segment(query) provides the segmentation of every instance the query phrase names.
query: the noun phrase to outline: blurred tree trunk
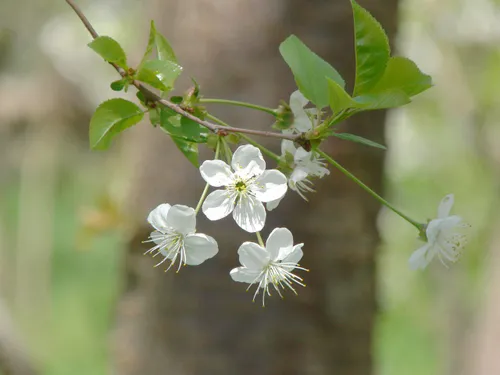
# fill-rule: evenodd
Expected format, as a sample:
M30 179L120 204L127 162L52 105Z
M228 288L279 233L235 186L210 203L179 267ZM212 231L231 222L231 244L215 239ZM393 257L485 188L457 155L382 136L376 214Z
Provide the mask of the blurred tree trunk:
M244 292L245 285L232 282L228 274L230 269L238 265L236 250L243 241L254 240L254 236L239 230L232 220L210 223L201 214L198 219L198 231L212 235L219 241L220 255L198 267L186 267L178 274L151 268L155 261L141 255L145 248L138 244L147 237L150 229L144 225L130 244L126 262L125 291L119 305L114 341L116 373L122 375L157 374L326 374L363 375L372 373L372 335L376 305L376 273L375 256L379 238L376 229L376 218L379 206L359 188L335 171L317 185L317 193L311 196L308 205L290 193L280 207L268 216L264 237L276 226L285 226L292 230L296 243L305 242L304 266L311 270L305 277L308 287L299 291L299 296L286 296L283 302L274 295L264 309L251 302L252 294ZM205 96L241 99L273 106L281 99L286 99L294 89L291 73L279 56L278 45L290 33L296 34L317 53L333 64L348 81L354 81L354 61L351 8L348 1L299 1L235 0L221 4L206 0L169 2L158 1L153 16L172 43L187 73L197 78ZM148 212L161 202L194 206L203 188L199 172L182 159L172 143L153 129L133 129L128 147L138 172L130 194L134 216L145 218ZM383 152L345 142L332 143L325 148L339 161L377 191L381 191L383 168ZM355 117L344 129L383 143L384 113L380 111ZM214 112L235 126L267 127L273 119L241 109L228 108L218 112ZM377 0L365 4L381 22L391 38L395 33L397 0ZM272 148L279 150L279 142L273 141Z

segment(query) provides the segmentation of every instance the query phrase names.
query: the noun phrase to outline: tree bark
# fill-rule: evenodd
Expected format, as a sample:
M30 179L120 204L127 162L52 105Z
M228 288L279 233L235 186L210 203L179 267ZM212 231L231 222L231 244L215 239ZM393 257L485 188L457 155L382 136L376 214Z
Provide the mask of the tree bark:
M236 250L243 241L254 241L254 237L238 229L230 218L212 224L201 215L198 219L198 231L215 236L219 244L220 255L198 267L185 267L177 274L151 268L155 261L141 255L145 249L138 243L149 235L150 227L140 227L127 252L125 291L119 306L115 334L115 371L123 375L154 374L322 374L367 375L373 371L371 344L376 304L376 250L379 239L376 227L378 204L344 176L332 170L332 174L317 183L317 191L307 204L290 192L277 210L268 215L264 237L276 226L287 226L292 232L296 243L305 242L303 265L312 271L304 275L308 287L299 291L299 297L286 295L283 301L273 295L265 309L251 302L252 295L244 292L245 286L229 279L229 270L238 265ZM352 83L354 75L353 26L349 1L298 1L234 0L223 5L206 0L161 3L161 10L156 8L155 19L172 43L186 71L202 83L202 91L207 96L246 100L273 106L281 99L286 99L294 89L292 74L279 55L278 46L290 33L296 34L313 50L335 66L347 81ZM204 185L198 172L182 159L170 141L159 136L156 129L133 132L130 146L138 170L131 196L134 214L144 218L150 210L160 203L195 205ZM331 142L325 147L328 152L376 191L381 192L383 169L383 152L347 142ZM384 111L357 116L344 125L343 129L383 143ZM242 109L229 108L223 111L215 108L222 117L234 126L267 127L273 119ZM364 3L383 25L391 38L395 34L397 0L379 0Z

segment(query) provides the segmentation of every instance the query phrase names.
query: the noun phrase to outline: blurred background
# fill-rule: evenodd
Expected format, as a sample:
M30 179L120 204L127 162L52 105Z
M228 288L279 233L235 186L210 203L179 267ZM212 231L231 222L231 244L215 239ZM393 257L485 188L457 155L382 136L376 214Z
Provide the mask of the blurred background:
M381 209L369 196L336 172L322 182L308 204L293 196L268 216L264 237L277 225L291 228L296 242L305 242L306 288L282 301L272 297L265 309L253 303L244 285L231 282L227 271L238 265L236 250L241 241L254 240L228 220L211 224L199 216L199 230L218 239L221 254L199 267L187 267L176 275L156 268L140 243L150 233L145 221L148 212L161 202L195 205L204 184L197 173L164 135L144 122L124 133L108 152L90 152L87 137L88 121L99 102L119 95L134 100L134 92L116 94L108 88L117 73L86 46L91 37L65 1L21 0L0 2L0 375L198 374L487 375L500 374L500 259L499 246L500 108L500 3L496 0L390 0L359 1L385 26L396 54L408 56L434 78L435 86L402 109L354 117L344 129L389 145L387 153L341 141L327 145L331 153L358 176L415 219L422 221L434 217L440 198L453 191L456 201L454 211L473 225L462 260L448 269L436 262L423 272L410 272L406 260L418 245L415 230L390 212ZM98 32L120 41L133 65L139 61L146 44L151 18L172 44L184 71L176 93L189 89L191 75L200 82L204 96L244 100L274 108L294 90L293 78L278 53L278 44L292 32L338 69L352 88L354 61L351 11L348 0L225 0L81 0L77 1ZM234 126L267 128L273 119L244 109L213 107L209 110ZM272 141L267 144L278 152L279 143Z

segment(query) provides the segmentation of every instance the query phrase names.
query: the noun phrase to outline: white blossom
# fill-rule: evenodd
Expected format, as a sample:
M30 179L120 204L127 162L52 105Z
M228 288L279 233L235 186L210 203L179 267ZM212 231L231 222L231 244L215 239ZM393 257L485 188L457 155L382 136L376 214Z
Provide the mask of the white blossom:
M293 169L288 179L288 186L299 194L303 199L307 200L305 193L310 192L314 192L312 178L321 178L330 173L326 167L326 163L321 159L319 155L313 151L307 151L301 147L296 148L293 142L288 140L282 140L282 156L283 160L287 161L289 160ZM277 207L281 199L267 203L267 209L271 210Z
M304 108L309 102L299 90L297 90L291 94L290 99L289 105L291 110L293 114L294 120L291 126L286 132L302 133L310 131L312 129L313 125L309 115L317 109L306 109Z
M238 251L241 267L234 268L230 273L233 280L250 284L247 290L254 284L258 284L253 299L254 301L262 288L262 303L264 307L266 295L271 296L271 285L282 298L283 297L280 289L288 288L297 294L293 286L293 282L304 287L303 279L291 272L297 269L308 271L307 269L300 267L298 263L303 255L302 248L303 244L293 245L293 237L291 232L285 228L276 228L271 233L268 238L264 247L252 242L246 242L241 245Z
M150 212L147 221L156 229L151 233L149 242L154 242L156 245L145 253L152 253L154 257L161 254L164 258L155 266L158 266L168 260L170 260L170 264L167 271L178 261L177 273L183 265L198 265L218 254L218 246L216 241L211 237L204 234L195 233L196 223L196 214L194 209L190 207L182 205L177 205L161 204Z
M262 202L267 202L282 198L287 190L287 180L284 174L277 170L265 170L266 164L259 149L251 145L244 145L237 149L232 157L231 167L221 160L210 160L203 163L200 168L200 172L205 181L213 187L225 187L209 194L203 204L202 209L205 215L211 220L219 220L232 213L237 224L243 229L249 232L258 232L265 226L266 212Z
M459 230L469 225L463 222L461 217L454 215L449 215L454 202L454 198L453 194L449 194L442 199L439 205L437 218L430 221L425 228L425 234L427 238L427 242L413 253L409 259L409 265L412 270L423 269L437 256L442 263L446 266L446 262L456 262L459 258L463 249L466 244L466 237Z

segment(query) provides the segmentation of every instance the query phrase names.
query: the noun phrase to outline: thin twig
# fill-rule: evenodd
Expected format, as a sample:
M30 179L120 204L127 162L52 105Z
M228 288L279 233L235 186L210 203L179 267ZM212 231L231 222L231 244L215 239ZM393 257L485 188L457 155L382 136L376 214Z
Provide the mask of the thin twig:
M179 114L207 128L217 134L220 132L243 133L260 136L284 139L295 141L302 137L302 135L292 135L273 132L239 128L233 127L225 127L202 120L181 108L181 107L167 100L162 98L146 87L140 82L134 79L132 83L137 89L143 93L146 98L150 101L159 103L169 108ZM94 40L99 36L79 7L75 3L73 0L66 0L66 1L74 11L80 19L93 38ZM117 71L122 76L126 76L128 73L114 63L110 63Z

